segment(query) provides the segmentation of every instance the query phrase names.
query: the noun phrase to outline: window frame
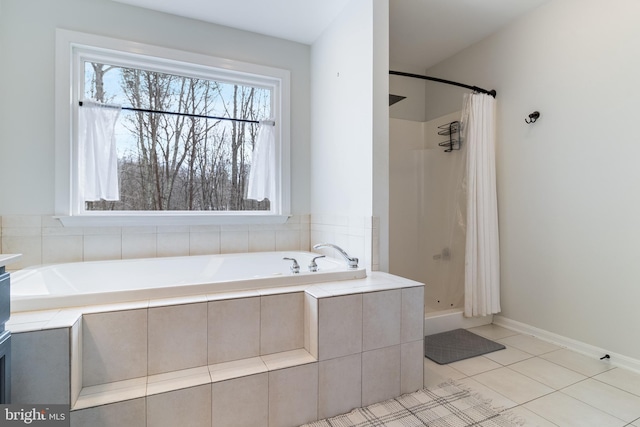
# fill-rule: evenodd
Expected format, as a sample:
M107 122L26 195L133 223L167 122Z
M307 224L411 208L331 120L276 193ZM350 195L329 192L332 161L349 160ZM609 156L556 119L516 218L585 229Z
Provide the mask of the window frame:
M65 226L171 225L284 223L290 214L290 71L282 69L141 43L60 29L56 29L55 117L56 130L55 183L55 213ZM277 200L271 202L271 211L88 211L81 208L76 196L77 180L77 131L78 103L81 99L84 76L78 75L83 60L106 61L110 64L147 69L151 66L156 71L201 78L214 79L273 88L272 110L276 123L276 183Z

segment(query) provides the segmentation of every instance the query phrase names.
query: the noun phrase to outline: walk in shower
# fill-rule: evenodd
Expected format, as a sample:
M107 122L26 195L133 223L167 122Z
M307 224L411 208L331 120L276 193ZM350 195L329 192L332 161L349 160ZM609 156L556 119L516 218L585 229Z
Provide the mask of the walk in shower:
M496 92L443 79L391 71L391 75L411 77L410 83L389 84L393 94L397 89L400 95L390 98L389 178L390 182L389 241L389 272L425 283L425 312L427 318L454 316L454 324L440 325L437 329L449 329L472 326L463 316L490 323L490 314L499 312L499 253L495 183L495 100ZM465 88L465 92L452 91L452 98L443 104L434 102L446 100L450 95L433 96L421 91L422 79ZM429 108L429 102L449 111L435 114Z
M425 312L430 313L443 310L464 308L464 267L465 233L460 203L464 153L460 148L458 132L443 136L443 129L460 120L460 111L425 122L390 118L390 272L425 283Z

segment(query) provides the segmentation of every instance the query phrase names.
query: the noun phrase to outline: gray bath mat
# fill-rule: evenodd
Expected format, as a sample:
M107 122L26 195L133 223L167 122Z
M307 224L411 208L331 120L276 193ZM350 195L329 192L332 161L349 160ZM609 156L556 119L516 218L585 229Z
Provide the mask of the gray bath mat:
M426 335L424 344L425 350L425 356L439 364L446 364L503 349L505 349L505 346L470 332L464 329L457 329L450 331L427 336Z

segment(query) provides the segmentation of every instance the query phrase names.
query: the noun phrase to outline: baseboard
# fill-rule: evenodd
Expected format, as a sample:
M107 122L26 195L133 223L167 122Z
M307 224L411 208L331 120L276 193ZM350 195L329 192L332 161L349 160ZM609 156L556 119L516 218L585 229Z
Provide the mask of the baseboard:
M542 340L549 342L590 357L599 359L607 354L611 357L607 360L612 366L624 368L636 372L640 373L640 360L636 359L601 348L579 341L563 336L523 323L498 315L493 315L493 324L507 328L523 334L531 335Z

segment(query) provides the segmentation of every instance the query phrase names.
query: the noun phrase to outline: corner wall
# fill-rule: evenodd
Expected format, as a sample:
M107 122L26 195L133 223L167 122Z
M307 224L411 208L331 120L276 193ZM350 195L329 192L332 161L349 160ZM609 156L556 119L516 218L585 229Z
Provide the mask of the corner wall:
M640 28L637 24L640 3L633 0L553 0L503 30L429 70L430 74L497 90L498 120L497 166L502 276L502 316L544 330L640 360L640 341L632 338L640 335L637 309L640 299L638 249L640 238L640 200L638 194L640 147L633 129L638 117L637 100L640 94L637 78L640 73ZM523 120L536 109L543 114L537 123L528 126Z
M383 159L388 142L388 112L380 113L377 105L387 93L388 46L374 52L383 42L375 33L385 22L388 35L388 1L353 0L312 46L311 59L311 240L312 245L335 230L333 242L341 246L352 255L364 260L368 268L379 269L377 238L374 232L376 222L381 221L380 229L387 227L386 213L379 207L383 202L387 190L383 180L374 182L374 170L389 174ZM348 227L353 223L359 229L363 223L366 231L363 236L340 232L341 228ZM383 116L385 122L376 124L374 117ZM378 198L374 209L374 191ZM382 67L385 75L381 76Z

